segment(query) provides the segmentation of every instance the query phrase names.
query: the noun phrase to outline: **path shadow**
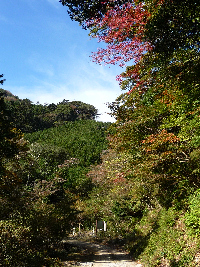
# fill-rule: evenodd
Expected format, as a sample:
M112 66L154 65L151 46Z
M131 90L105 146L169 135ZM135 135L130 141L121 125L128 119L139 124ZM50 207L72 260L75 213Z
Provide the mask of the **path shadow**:
M61 254L60 252L59 259L60 257L61 261L78 262L86 262L93 261L94 259L94 250L93 250L89 247L79 243L80 242L75 243L69 242L64 242L63 245L63 249Z
M109 247L104 245L96 244L78 240L76 240L70 239L72 240L67 240L63 243L63 247L65 251L65 253L59 257L62 261L69 262L73 261L74 262L82 262L80 263L89 262L93 262L108 263L111 261L131 261L130 256L124 252L118 251Z

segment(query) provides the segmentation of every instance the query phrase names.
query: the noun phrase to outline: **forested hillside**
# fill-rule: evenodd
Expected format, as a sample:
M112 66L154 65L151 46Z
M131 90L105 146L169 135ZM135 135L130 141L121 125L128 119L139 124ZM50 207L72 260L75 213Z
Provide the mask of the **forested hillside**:
M78 101L70 102L65 100L57 105L33 105L29 99L22 100L1 88L0 109L0 208L0 266L60 266L58 257L62 250L61 242L68 234L79 219L77 219L80 213L76 203L87 198L94 185L91 178L87 174L93 165L99 164L101 160L100 153L107 148L106 132L111 123L95 122L97 111L93 106ZM46 124L46 116L54 118Z
M12 122L13 126L20 130L24 133L28 133L53 127L61 124L67 121L85 120L86 119L93 120L98 117L97 110L94 106L84 103L80 101L70 101L65 99L61 102L57 104L45 104L43 105L39 103L34 104L28 99L19 99L19 97L15 96L10 92L2 89L0 89L0 96L4 96L5 103L7 108L10 112L10 119Z
M42 131L35 132L31 134L26 134L25 137L30 143L30 153L35 159L37 157L38 167L44 179L48 180L48 179L52 178L59 173L59 177L62 177L65 181L63 185L75 193L83 196L88 194L92 186L92 181L90 177L86 175L91 168L91 165L95 165L101 162L101 154L103 150L107 149L106 131L110 125L110 123L97 122L92 120L87 120L83 121L82 120L74 122L68 122L63 125Z

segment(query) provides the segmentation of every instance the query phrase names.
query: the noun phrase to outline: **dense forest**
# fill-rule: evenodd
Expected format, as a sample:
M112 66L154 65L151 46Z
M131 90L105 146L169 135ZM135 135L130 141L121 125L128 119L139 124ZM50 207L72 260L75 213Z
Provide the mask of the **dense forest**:
M0 266L59 266L58 253L62 248L61 243L79 219L80 210L77 206L78 201L86 199L94 186L92 178L86 174L91 170L92 166L101 163L101 152L107 149L108 143L106 136L106 132L111 123L96 122L97 109L91 105L76 101L71 102L64 100L58 104L41 105L32 103L27 99L22 100L1 88L0 109L0 123L1 127L0 138L0 173L1 177L0 188L0 230L1 234L0 253Z
M1 233L0 260L7 266L55 266L59 264L57 253L60 242L74 222L80 222L89 228L95 219L107 220L108 229L103 238L120 241L135 259L140 259L145 267L158 266L199 266L200 240L200 34L200 4L194 0L185 0L103 1L61 0L62 5L67 7L71 19L79 22L82 26L90 31L90 36L96 38L108 46L92 54L94 62L109 64L129 65L123 73L117 77L124 92L110 106L111 111L116 120L113 124L96 122L97 110L92 106L79 102L64 101L56 105L34 105L28 100L20 100L3 90L0 105L0 122L1 126L0 143L0 173L1 177L0 188L1 215L0 228ZM27 107L26 112L24 107L20 109L20 105Z

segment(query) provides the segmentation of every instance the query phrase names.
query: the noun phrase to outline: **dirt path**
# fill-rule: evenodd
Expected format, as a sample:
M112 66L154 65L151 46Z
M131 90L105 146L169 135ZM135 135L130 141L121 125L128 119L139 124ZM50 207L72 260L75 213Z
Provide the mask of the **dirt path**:
M113 249L107 246L73 239L70 239L65 241L65 247L72 247L77 248L77 253L74 252L72 256L73 261L65 261L63 262L63 266L71 266L100 267L141 267L143 266L139 263L132 261L127 253ZM82 251L80 256L80 250Z

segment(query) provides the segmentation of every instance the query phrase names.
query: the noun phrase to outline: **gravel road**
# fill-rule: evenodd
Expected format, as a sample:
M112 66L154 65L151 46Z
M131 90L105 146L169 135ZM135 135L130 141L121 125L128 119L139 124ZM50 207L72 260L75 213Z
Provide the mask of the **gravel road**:
M85 250L85 255L80 260L80 257L78 261L69 263L69 261L63 262L63 266L72 266L77 267L75 266L96 267L144 267L139 263L131 260L129 256L126 252L119 251L115 249L113 249L107 246L93 243L89 243L89 242L72 239L64 241L68 247L69 246L78 247L78 248L83 250L83 255Z

